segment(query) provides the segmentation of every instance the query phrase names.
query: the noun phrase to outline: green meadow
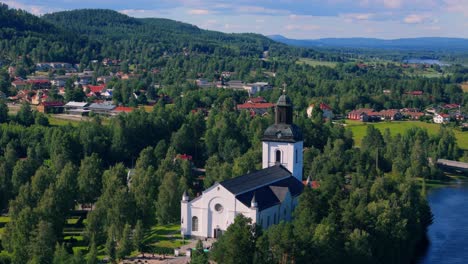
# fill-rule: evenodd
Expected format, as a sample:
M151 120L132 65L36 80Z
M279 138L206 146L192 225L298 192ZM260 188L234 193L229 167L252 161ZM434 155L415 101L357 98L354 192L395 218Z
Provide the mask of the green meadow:
M365 123L358 121L346 120L346 127L350 129L353 133L354 138L356 146L360 146L363 138L366 135L367 125L372 125L383 133L388 127L392 135L401 134L405 133L409 129L415 127L419 127L427 129L427 130L430 135L434 135L438 133L441 125L439 124L429 123L417 121L395 121L389 122L369 123ZM468 150L468 132L464 132L454 129L453 130L458 144L460 148L464 150Z

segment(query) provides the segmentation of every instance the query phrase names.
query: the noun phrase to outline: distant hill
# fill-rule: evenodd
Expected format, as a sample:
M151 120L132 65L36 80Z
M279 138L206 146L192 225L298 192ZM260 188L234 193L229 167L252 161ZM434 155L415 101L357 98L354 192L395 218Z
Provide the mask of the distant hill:
M27 66L32 67L33 62L44 61L59 61L88 64L90 60L108 57L122 60L147 61L150 57L154 65L156 59L166 55L194 54L211 55L226 58L262 58L267 50L269 56L288 58L293 57L312 57L318 54L311 49L292 47L275 41L262 35L249 33L239 34L231 34L201 29L193 25L172 20L156 18L134 18L112 10L100 9L84 9L52 13L39 17L22 10L11 9L6 5L0 3L0 52L0 58L6 58L6 61L17 61L22 58Z
M291 48L281 43L276 42L260 34L231 34L201 29L193 25L172 20L157 18L134 18L112 10L94 9L83 9L60 12L44 15L42 19L63 29L85 35L95 40L103 42L107 45L117 46L121 44L134 42L138 45L145 43L153 46L158 56L163 52L175 53L180 52L184 49L189 51L210 54L223 54L227 56L242 56L261 57L264 51L275 49L280 49L287 52L295 52Z
M279 42L294 46L303 47L313 47L336 48L347 48L384 49L407 50L443 51L468 51L468 39L458 38L441 38L435 37L413 38L406 38L390 40L371 38L327 38L311 40L306 40L290 39L280 35L273 35L269 38Z

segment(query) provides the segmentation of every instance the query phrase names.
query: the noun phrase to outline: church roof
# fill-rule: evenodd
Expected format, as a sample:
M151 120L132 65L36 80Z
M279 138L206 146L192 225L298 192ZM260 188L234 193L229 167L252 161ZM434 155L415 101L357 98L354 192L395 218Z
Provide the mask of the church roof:
M271 167L270 167L241 176L221 182L220 183L222 186L235 195L251 190L282 179L292 175L287 169L280 165L276 165ZM248 202L249 204L252 198L251 195Z
M267 129L264 133L262 140L264 141L285 142L296 142L301 141L303 140L302 133L300 129L300 128L293 124L274 124L267 128Z
M280 203L284 201L288 192L289 192L292 197L299 195L303 189L303 184L294 177L291 176L286 178L258 188L241 194L236 196L238 200L248 207L250 207L252 200L254 196L257 203L257 207L260 211Z

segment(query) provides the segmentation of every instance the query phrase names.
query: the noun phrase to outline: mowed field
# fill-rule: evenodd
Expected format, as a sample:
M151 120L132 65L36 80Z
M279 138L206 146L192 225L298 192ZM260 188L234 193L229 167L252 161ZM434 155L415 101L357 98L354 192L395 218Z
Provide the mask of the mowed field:
M358 121L346 120L346 127L350 129L353 133L354 138L356 146L360 146L363 138L366 135L367 125L372 125L383 133L385 129L389 128L392 135L398 134L398 133L402 134L406 131L411 128L416 127L426 128L430 135L434 135L438 133L440 128L439 124L421 122L419 121L401 121L389 122L369 123L365 123ZM468 150L468 132L463 132L454 129L453 131L457 139L457 142L460 148L464 150Z
M336 67L337 63L335 62L325 61L315 60L307 58L302 58L297 61L298 64L307 64L311 66L323 66L332 67L332 68Z

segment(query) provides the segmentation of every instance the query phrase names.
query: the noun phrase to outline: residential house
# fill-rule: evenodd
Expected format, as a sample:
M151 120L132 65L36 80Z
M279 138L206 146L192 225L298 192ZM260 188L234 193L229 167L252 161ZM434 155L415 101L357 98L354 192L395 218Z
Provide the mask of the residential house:
M57 76L55 77L50 81L52 85L53 85L57 87L61 87L65 86L66 82L72 77L70 76L65 75L61 76Z
M39 78L31 79L31 78L27 80L27 82L31 87L33 89L49 89L51 86L51 84L49 80L47 79Z
M421 96L425 93L424 92L420 90L415 90L417 91L411 91L404 93L411 96Z
M399 110L395 109L390 109L386 110L381 110L379 113L381 120L390 120L392 121L396 120L400 120L403 116L401 112Z
M88 96L86 97L90 97L94 96L97 97L101 96L102 92L105 91L106 87L106 85L104 84L100 85L96 85L98 86L92 85L83 86L83 90L85 93L88 92L86 95Z
M330 120L334 118L334 114L332 108L328 105L324 103L320 103L319 106L323 113L323 117ZM312 117L313 108L316 105L312 104L306 110L308 118Z
M20 79L16 79L16 80L11 83L11 84L15 89L20 90L26 89L28 87L28 83L27 82Z
M42 102L37 106L37 110L42 113L59 113L63 112L63 105L65 105L61 102Z
M87 114L91 111L88 108L89 103L85 102L77 102L71 101L64 105L64 109L67 114L80 115L89 115Z
M92 112L96 114L105 115L111 115L112 109L113 111L116 107L116 106L109 102L105 102L103 103L93 103L89 105L88 109Z
M46 101L46 100L48 97L48 90L38 90L31 98L31 104L35 105L39 105L42 102Z
M254 95L259 92L261 92L272 89L272 87L269 83L265 82L258 82L249 84L243 86L243 89L247 91L249 94L250 95Z
M201 88L209 88L214 86L214 83L212 82L210 82L205 79L197 79L196 81L196 85Z
M444 114L440 113L442 114L435 114L433 118L433 122L438 124L447 123L450 121L450 115L448 114Z
M249 111L251 116L253 117L258 115L262 116L267 115L269 111L275 107L275 104L271 103L269 103L263 100L262 102L252 102L252 100L248 100L243 104L238 104L237 106L237 110L245 110Z
M407 118L411 120L419 120L421 117L425 115L423 112L413 111L402 111L402 115Z
M368 120L368 116L374 113L374 110L369 108L361 108L352 111L348 113L347 118L351 120L358 120L363 121Z

